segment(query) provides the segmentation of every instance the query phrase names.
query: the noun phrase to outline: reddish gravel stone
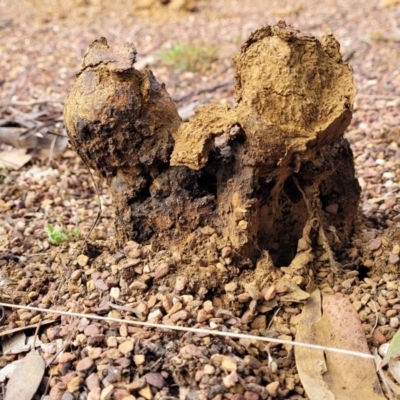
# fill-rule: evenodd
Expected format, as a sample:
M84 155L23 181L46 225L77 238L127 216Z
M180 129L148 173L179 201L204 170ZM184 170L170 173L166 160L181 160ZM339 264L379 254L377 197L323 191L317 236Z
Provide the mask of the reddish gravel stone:
M62 363L70 362L75 360L76 359L76 355L72 353L68 352L64 352L60 357L59 362Z
M66 390L66 386L64 383L60 382L57 382L51 389L49 393L49 396L50 400L62 400L63 394L64 394Z
M372 240L368 246L369 250L374 251L378 250L381 247L382 243L381 239L382 238L378 237L373 240Z
M147 383L154 387L158 388L156 389L161 389L164 387L165 383L165 381L163 377L160 373L150 372L145 375L145 380L146 378Z
M100 387L100 380L97 374L93 372L87 377L85 381L89 391L91 391L96 388Z
M97 335L101 333L99 328L98 326L94 324L89 324L84 330L84 334L89 337L92 337Z
M81 372L87 371L88 370L94 365L94 361L90 357L86 357L81 360L79 360L76 366L76 371Z

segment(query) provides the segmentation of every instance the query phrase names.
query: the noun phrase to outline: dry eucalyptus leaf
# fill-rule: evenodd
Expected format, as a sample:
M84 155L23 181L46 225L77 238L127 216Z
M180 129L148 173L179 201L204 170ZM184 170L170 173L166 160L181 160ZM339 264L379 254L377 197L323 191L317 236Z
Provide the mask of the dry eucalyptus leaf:
M296 360L301 380L307 393L311 400L328 399L352 400L358 398L373 400L385 399L375 369L375 365L372 359L368 359L346 354L299 349L296 348ZM320 318L320 293L315 290L303 310L302 317L297 330L296 340L309 342L329 347L351 350L369 354L368 347L363 329L357 313L347 298L343 295L338 293L334 295L323 295L323 314Z
M4 381L7 379L9 379L14 372L19 366L23 360L23 359L19 360L16 360L8 364L4 367L0 369L0 383L6 382Z
M8 169L14 170L18 170L30 161L33 155L26 154L26 149L11 149L7 151L0 151L0 165L4 165Z
M327 383L324 381L323 376L327 368L325 362L324 351L296 346L295 350L296 366L302 383L307 394L311 400L334 400L335 397L328 387ZM321 318L321 298L319 290L315 290L311 295L302 311L301 318L298 324L295 341L302 342L316 344L315 322Z
M35 351L31 351L22 361L11 376L7 385L6 390L5 400L31 400L35 394L43 377L45 369L45 363L41 356Z
M2 341L2 345L3 353L4 355L11 354L19 354L24 352L28 352L31 348L31 345L26 343L26 336L24 332L18 332L18 333L14 335L10 338L4 338Z
M328 383L329 387L338 399L349 400L357 398L363 398L372 400L385 399L375 370L375 365L373 360L350 355L342 354L331 352L326 353L327 372L324 376L324 380ZM316 334L320 344L331 347L340 348L370 354L362 325L357 313L347 297L337 292L335 295L323 295L323 316L315 325Z

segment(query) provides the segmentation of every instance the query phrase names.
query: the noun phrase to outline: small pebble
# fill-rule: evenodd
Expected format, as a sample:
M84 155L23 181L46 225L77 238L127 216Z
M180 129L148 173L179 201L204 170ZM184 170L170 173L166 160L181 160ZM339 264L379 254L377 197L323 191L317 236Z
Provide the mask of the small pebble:
M246 391L244 394L244 399L247 400L259 400L260 396L258 393L250 391Z
M137 366L143 365L145 362L145 355L141 354L137 354L139 355L134 355L133 358L134 361Z
M90 357L86 357L81 360L79 360L76 366L76 371L81 372L87 371L88 370L94 365L94 361Z
M205 364L203 368L203 372L208 375L213 375L215 372L215 367L209 364Z
M328 205L325 209L326 212L332 215L336 215L338 211L339 207L339 205L337 204L332 204Z
M178 322L178 321L190 319L189 318L190 315L189 312L185 310L182 310L170 315L170 320L174 323Z
M112 287L110 290L110 294L109 292L110 297L114 298L115 299L119 299L120 295L120 288L116 287Z
M92 359L94 360L100 358L101 355L103 351L103 349L99 347L90 347L88 350L88 356Z
M90 400L100 400L101 390L101 388L100 387L96 387L88 393L87 399Z
M381 246L382 245L382 241L380 237L378 237L373 240L372 240L368 246L369 250L374 251L378 250Z
M149 385L147 385L144 387L137 391L141 396L148 400L152 400L153 399L153 395L151 389Z
M158 388L156 389L161 389L165 386L165 382L164 378L160 373L154 372L150 372L145 375L145 380L146 378L147 383L154 387Z
M100 396L100 400L107 400L111 399L113 391L114 391L114 386L112 385L108 385L102 390Z
M86 385L89 390L90 391L96 388L100 387L100 380L98 376L95 372L93 372L87 377L85 381Z
M74 281L77 281L82 276L83 272L82 270L78 269L79 270L74 270L71 275L70 279Z
M97 335L101 333L99 328L98 326L94 324L89 324L84 330L84 334L87 336L93 336Z
M232 251L231 247L224 247L221 251L221 257L225 259L226 258L230 256L232 252Z
M276 287L273 285L272 285L265 291L264 298L267 302L268 301L274 298L276 294Z
M257 315L251 323L251 328L254 329L265 329L267 325L266 315Z
M237 373L235 369L234 371L230 372L228 375L223 378L223 384L226 388L230 388L234 386L235 386L238 381L239 378Z
M182 291L186 286L188 282L188 278L184 276L179 276L176 278L175 289L177 291Z
M157 308L149 313L148 316L147 320L150 321L156 321L160 320L163 316L163 314L160 309Z
M72 378L68 384L67 383L67 388L69 392L73 393L78 391L80 388L83 382L83 378L81 376L77 376L73 378Z
M379 329L375 329L372 335L374 339L375 339L378 344L381 344L386 343L386 339L385 337Z
M109 336L108 338L107 336L106 343L108 347L112 347L113 348L118 346L118 344L117 340L115 336Z
M72 353L68 352L65 352L60 356L59 361L61 363L65 363L73 361L76 359L76 355Z
M226 283L225 288L224 286L226 292L233 292L237 289L238 285L236 282L231 282L227 284Z
M390 254L388 262L395 265L399 262L400 258L397 254Z
M146 284L143 282L136 280L135 280L129 285L129 289L134 290L146 290L148 288Z
M134 346L134 342L131 340L127 340L123 342L118 346L119 351L123 354L125 355L133 350Z
M52 400L61 400L63 395L64 394L66 390L66 386L64 383L60 382L58 382L52 387L49 393L49 399Z
M89 258L89 257L83 254L80 255L76 258L78 259L76 259L79 266L84 267L87 265Z
M169 273L170 268L168 263L161 263L157 268L154 273L154 279L156 280L161 278L165 276Z
M266 389L268 393L271 397L276 397L278 393L279 385L279 381L275 381L273 382L272 382L267 385L266 384Z

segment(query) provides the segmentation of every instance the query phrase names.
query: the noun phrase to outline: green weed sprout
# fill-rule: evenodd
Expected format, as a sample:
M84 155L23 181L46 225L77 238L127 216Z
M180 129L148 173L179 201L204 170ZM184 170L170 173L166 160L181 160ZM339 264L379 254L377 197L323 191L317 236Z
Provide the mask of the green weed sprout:
M171 66L177 69L184 70L188 70L193 72L201 70L207 67L207 66L218 58L217 46L203 42L183 44L179 42L172 46L169 50L165 50L161 51L161 58L164 65Z
M48 224L44 229L48 236L49 242L53 244L59 244L73 240L79 240L81 236L81 232L79 228L74 228L73 230L69 231L63 226Z

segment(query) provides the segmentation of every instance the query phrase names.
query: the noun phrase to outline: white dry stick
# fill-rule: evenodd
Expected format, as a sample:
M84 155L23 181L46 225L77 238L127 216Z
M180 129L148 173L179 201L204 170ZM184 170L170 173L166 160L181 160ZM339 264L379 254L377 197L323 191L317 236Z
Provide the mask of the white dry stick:
M195 328L153 323L106 317L95 315L65 311L39 308L39 307L24 306L5 303L0 303L0 307L7 307L47 313L64 315L90 319L129 324L166 330L173 330L218 336L229 337L238 339L242 338L280 344L285 344L303 347L313 349L333 352L355 356L363 358L374 359L374 356L368 353L365 353L313 344L278 339L259 336L228 332L216 331L208 329Z

